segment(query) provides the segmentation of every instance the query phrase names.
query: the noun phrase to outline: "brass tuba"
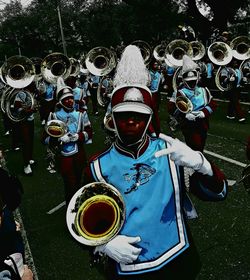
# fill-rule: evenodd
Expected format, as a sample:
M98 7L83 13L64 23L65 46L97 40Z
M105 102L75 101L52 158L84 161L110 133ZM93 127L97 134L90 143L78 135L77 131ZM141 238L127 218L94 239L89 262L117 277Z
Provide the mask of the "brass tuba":
M148 65L149 64L151 60L152 52L150 45L146 42L141 40L136 40L131 43L131 45L135 45L136 46L140 49L142 56L144 60L145 65Z
M75 77L79 75L80 73L80 62L76 59L72 57L70 58L69 58L71 65L71 70L70 74L71 76L75 76Z
M98 104L102 107L103 107L107 106L110 101L110 96L113 90L113 80L111 77L107 76L103 76L101 79L99 85L98 83L97 94L97 98Z
M175 104L178 110L183 113L188 113L192 111L193 111L193 105L189 98L188 98L185 96L178 96L177 98L176 96Z
M87 54L85 58L85 62L86 66L90 73L94 74L92 75L103 76L109 74L116 66L117 62L117 58L115 53L111 50L107 48L103 47L99 46L101 47L96 47L90 50Z
M156 60L161 63L163 63L165 60L165 58L166 44L167 43L163 42L162 43L156 46L153 51L153 55Z
M118 234L125 220L125 203L121 194L114 186L103 182L95 182L85 185L77 191L71 199L68 206L66 214L66 220L68 229L72 236L80 243L91 246L97 246L106 243Z
M232 50L229 45L223 42L214 42L208 47L207 54L209 58L214 64L222 66L227 64L233 59Z
M17 55L15 56L9 57L3 64L1 68L1 74L3 77L3 81L7 81L5 82L10 86L14 88L24 88L28 86L34 80L35 76L35 67L32 61L28 58L24 56L21 56Z
M168 61L175 66L182 66L183 62L183 57L185 54L191 57L192 57L193 53L193 51L191 45L186 41L181 39L177 39L172 41L167 45L165 53L167 61Z
M246 36L239 36L235 38L230 42L230 46L232 50L232 56L239 60L245 60L250 58L250 38Z
M62 121L57 119L53 119L48 121L47 122L45 125L45 130L49 136L56 138L59 138L66 134L68 130L67 125Z
M19 122L24 120L32 113L36 106L36 101L33 95L29 90L25 89L15 89L9 93L5 101L5 111L8 117L14 122ZM17 106L16 103L20 101L21 103L21 107Z
M71 63L68 57L61 53L56 52L48 55L42 60L41 67L41 72L44 79L48 82L52 84L57 84L57 79L61 76L64 80L70 75L71 71Z
M206 50L204 45L201 42L197 41L191 41L190 44L192 48L193 52L192 60L193 59L195 61L199 60L204 57L205 53L206 55Z

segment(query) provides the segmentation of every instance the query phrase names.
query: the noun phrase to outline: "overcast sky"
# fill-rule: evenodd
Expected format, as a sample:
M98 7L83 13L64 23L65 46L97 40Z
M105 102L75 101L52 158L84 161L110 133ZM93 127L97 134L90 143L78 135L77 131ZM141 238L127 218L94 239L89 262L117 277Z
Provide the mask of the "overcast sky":
M0 0L0 9L3 9L5 5L11 2L11 0ZM29 3L33 0L20 0L20 2L21 2L23 6L25 6L29 5Z

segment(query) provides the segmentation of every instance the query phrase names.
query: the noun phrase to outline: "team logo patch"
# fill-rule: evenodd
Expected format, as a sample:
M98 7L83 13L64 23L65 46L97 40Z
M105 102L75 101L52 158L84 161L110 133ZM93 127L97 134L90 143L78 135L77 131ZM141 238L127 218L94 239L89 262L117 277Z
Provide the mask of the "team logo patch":
M139 186L143 185L148 182L150 177L156 172L155 168L153 168L150 166L146 164L137 163L139 164L135 164L129 169L133 172L129 173L126 173L123 175L124 179L128 182L132 182L132 186L125 191L124 193L127 194L138 189Z

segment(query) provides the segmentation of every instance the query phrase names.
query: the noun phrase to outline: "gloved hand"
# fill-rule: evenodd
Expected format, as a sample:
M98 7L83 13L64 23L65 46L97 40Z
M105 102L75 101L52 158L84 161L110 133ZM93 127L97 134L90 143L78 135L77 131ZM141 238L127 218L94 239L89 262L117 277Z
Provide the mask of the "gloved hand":
M176 165L189 167L205 175L209 175L212 176L213 172L210 164L206 159L201 152L195 151L193 150L184 143L167 135L161 134L158 136L169 144L169 148L158 151L155 153L155 157L159 157L161 156L170 154L170 159L174 161Z
M235 77L233 76L232 75L229 79L230 83L231 82L235 81Z
M199 111L196 113L196 117L199 118L205 118L205 115L203 111Z
M195 121L196 117L196 115L191 112L190 113L186 113L185 118L186 118L190 121Z
M71 134L67 133L66 134L59 138L59 141L63 143L68 143L72 140L70 140L70 135Z
M75 134L71 134L69 135L71 143L72 142L76 142L79 138L79 137L78 133L73 133Z
M142 249L136 247L130 244L135 244L141 241L140 237L139 236L135 237L130 237L123 235L118 235L115 237L107 243L102 245L96 246L94 252L95 253L99 252L101 254L103 253L107 255L111 258L115 260L116 262L121 263L127 264L131 263L137 259Z

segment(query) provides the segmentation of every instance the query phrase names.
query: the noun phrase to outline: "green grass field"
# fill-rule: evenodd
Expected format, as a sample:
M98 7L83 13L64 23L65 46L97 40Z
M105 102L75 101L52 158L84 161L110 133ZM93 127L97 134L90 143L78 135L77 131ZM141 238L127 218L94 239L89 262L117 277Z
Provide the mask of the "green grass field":
M65 219L66 207L61 208L50 216L46 213L64 200L63 184L59 174L50 174L46 169L45 148L40 142L40 136L43 129L36 115L34 158L37 162L32 177L25 177L22 173L23 169L21 152L11 152L6 153L7 164L10 171L18 174L24 186L24 195L20 210L21 214L39 280L103 280L101 264L97 266L91 266L88 251L79 244L72 238L67 229ZM189 222L203 264L203 268L197 280L221 280L250 279L250 198L242 184L236 184L231 189L226 200L218 203L202 202L193 197L193 201L196 206L199 215L198 219ZM245 153L246 138L250 133L250 114L247 115L247 120L245 124L240 124L235 121L226 120L226 103L220 102L216 112L211 116L209 135L207 140L206 149L221 155L248 164ZM94 131L93 144L86 146L88 156L103 148L104 137L101 127L104 112L97 116L90 116ZM238 181L241 177L242 167L208 155L206 156L217 164L224 172L228 179ZM160 111L163 133L169 133L167 124L166 97L162 96ZM10 144L10 138L1 136L0 140L7 149ZM180 132L176 131L173 135L182 139ZM245 110L249 110L250 106L242 105ZM3 128L1 123L0 132L3 136Z

